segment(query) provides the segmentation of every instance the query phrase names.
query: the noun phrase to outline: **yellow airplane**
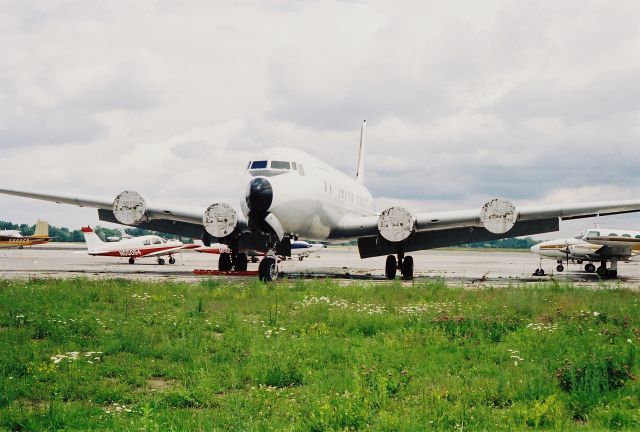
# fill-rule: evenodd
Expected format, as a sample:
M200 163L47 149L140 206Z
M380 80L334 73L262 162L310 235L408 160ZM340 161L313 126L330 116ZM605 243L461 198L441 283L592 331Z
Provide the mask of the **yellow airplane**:
M48 222L38 220L36 225L34 234L31 236L22 236L18 230L8 230L0 231L0 248L8 248L17 247L21 249L25 246L31 246L48 242L53 238L49 236L49 229Z

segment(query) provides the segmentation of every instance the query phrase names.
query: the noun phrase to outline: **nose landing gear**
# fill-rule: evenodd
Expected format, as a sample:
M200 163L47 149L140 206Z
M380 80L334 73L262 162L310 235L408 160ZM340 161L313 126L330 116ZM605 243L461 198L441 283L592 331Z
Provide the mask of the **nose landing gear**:
M278 275L278 270L277 261L275 257L267 255L262 260L259 265L258 272L259 280L265 282L269 282L277 279Z

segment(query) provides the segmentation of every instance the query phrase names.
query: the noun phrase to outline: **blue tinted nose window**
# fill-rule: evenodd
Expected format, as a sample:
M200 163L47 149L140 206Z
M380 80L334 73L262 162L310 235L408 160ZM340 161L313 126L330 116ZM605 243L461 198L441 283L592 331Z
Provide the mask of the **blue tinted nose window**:
M251 165L251 169L262 169L267 168L267 161L253 161Z

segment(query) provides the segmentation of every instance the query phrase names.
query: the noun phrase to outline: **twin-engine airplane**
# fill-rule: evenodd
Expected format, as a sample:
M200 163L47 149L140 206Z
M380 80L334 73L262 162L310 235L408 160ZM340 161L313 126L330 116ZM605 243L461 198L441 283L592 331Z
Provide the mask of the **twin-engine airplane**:
M399 269L404 279L413 279L414 264L409 252L497 239L558 231L560 218L564 220L640 211L640 198L633 200L516 207L506 199L495 198L475 209L458 211L415 212L400 206L393 206L376 212L371 194L365 186L365 152L363 123L355 178L346 175L307 153L292 148L274 148L257 153L247 165L245 172L247 186L238 204L214 200L208 207L188 208L161 205L149 201L137 192L126 190L113 199L80 196L73 194L54 194L24 190L0 189L0 193L68 204L98 208L99 220L202 239L205 244L225 243L232 252L220 254L219 266L221 270L230 266L237 270L247 269L247 251L254 250L266 253L259 266L259 278L266 282L278 276L277 256L291 256L291 237L327 242L357 239L361 259L387 255L385 271L387 279L394 279Z
M52 239L49 235L49 227L47 222L38 220L35 227L35 233L31 236L24 236L20 234L20 231L16 230L4 230L0 231L0 248L8 248L17 247L21 249L26 246L31 246L48 242Z
M580 264L587 262L583 269L588 273L597 272L598 275L604 278L612 278L617 277L617 266L619 261L626 262L640 258L640 232L616 229L594 229L584 231L570 238L552 240L540 243L531 248L532 252L538 254L542 258L556 259L558 265L555 269L559 272L565 271L563 262L573 260ZM540 268L534 271L535 276L544 276L544 270ZM596 268L593 262L599 262L600 266ZM606 267L607 262L611 262L610 269Z
M82 232L88 247L87 254L94 256L106 256L123 258L128 258L130 264L134 264L136 259L151 257L157 258L157 263L161 265L165 264L164 256L169 256L169 264L175 264L175 259L173 255L186 249L190 249L195 245L186 245L179 241L173 240L167 240L155 235L148 235L123 239L117 242L103 242L91 227L83 227Z

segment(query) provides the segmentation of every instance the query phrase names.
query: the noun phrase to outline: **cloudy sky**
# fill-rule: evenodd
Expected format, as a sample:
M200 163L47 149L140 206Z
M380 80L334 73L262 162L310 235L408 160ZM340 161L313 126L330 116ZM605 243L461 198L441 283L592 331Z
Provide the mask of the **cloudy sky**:
M217 198L237 196L239 173L253 152L272 146L291 146L305 150L351 174L355 169L360 122L368 119L368 184L380 207L399 202L419 211L476 208L493 196L503 196L521 204L640 198L640 4L636 1L356 1L116 1L0 0L0 186L110 196L124 189L137 189L152 200L204 207ZM42 216L54 224L75 227L97 223L96 211L0 196L0 220L29 223ZM640 216L601 219L602 223L640 229ZM564 223L562 232L576 231L591 222Z

